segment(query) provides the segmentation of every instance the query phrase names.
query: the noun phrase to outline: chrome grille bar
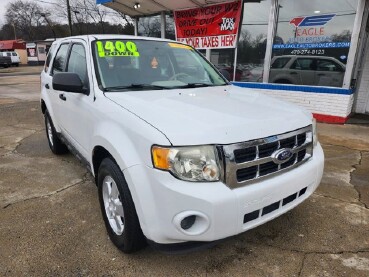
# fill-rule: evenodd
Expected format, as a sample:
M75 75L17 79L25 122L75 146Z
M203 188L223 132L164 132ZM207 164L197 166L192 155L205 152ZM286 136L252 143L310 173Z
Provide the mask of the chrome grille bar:
M237 188L286 171L290 170L299 166L309 160L313 152L313 142L312 125L290 132L274 136L254 140L250 141L221 146L224 157L224 170L223 179L229 188ZM292 158L283 163L279 164L275 163L272 154L277 151L285 148L290 150L292 154ZM247 161L240 162L239 156L244 157ZM284 147L284 145L291 146L293 147Z

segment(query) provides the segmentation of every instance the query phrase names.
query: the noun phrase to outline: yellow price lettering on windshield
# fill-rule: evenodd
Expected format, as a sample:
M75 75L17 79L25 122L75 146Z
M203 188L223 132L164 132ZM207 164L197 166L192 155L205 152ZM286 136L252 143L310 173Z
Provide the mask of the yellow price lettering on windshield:
M193 50L193 48L191 46L183 44L177 43L168 43L169 46L173 48L179 48L184 49Z
M125 42L121 41L107 41L103 42L101 41L97 41L96 44L99 57L130 56L139 57L140 55L137 48L136 44L134 42L130 41Z

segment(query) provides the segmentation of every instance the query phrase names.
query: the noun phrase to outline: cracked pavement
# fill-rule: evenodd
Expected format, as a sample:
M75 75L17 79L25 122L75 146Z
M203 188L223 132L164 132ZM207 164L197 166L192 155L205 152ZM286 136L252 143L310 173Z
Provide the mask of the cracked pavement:
M100 212L96 188L91 175L72 155L54 156L48 148L41 111L39 105L39 76L19 76L15 77L0 77L0 270L0 276L170 276L174 275L229 276L369 276L369 126L351 125L344 126L319 124L319 137L326 155L325 171L322 183L312 197L288 213L272 221L219 244L211 249L184 255L169 256L156 252L149 247L134 255L125 255L116 249L108 239Z

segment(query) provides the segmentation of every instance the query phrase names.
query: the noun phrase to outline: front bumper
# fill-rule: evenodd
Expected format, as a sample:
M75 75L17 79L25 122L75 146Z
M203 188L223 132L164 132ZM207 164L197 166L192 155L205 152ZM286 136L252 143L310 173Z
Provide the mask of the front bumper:
M315 148L311 159L302 165L288 172L251 184L232 190L221 182L205 183L186 182L177 179L167 172L158 170L141 165L136 165L123 171L132 195L143 232L150 241L159 244L169 244L192 241L207 242L219 240L236 235L273 219L293 208L302 202L313 193L321 181L324 165L324 154L320 144ZM194 228L183 230L178 222L181 218L192 214L197 215L199 220L195 221Z

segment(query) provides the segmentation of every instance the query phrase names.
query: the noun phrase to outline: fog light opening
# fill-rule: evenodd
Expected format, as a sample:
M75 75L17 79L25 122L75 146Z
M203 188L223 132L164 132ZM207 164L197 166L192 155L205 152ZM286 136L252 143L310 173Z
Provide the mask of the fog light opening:
M180 224L182 229L185 230L187 230L191 228L194 224L196 220L196 215L192 215L187 217L186 217L182 220Z

